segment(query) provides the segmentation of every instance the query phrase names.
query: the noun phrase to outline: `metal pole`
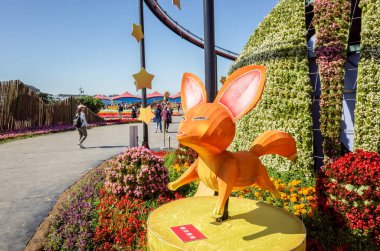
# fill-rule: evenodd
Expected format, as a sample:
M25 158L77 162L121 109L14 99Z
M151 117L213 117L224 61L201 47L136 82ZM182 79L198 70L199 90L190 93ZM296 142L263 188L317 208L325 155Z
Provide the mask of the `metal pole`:
M145 67L145 40L144 25L143 6L143 0L139 0L139 20L144 37L140 42L140 57L141 67ZM148 136L148 129L147 124L143 123L143 139L142 146L144 146L149 149ZM146 88L142 88L142 107L146 109L147 105Z
M217 92L217 70L215 48L215 40L214 17L214 0L204 0L204 43L205 65L205 87L207 95L208 102L213 102L216 96ZM228 206L229 200L227 199L222 217L219 218L215 221L222 222L228 219ZM218 195L218 192L215 192L215 195Z
M216 96L217 92L216 70L215 41L214 16L214 0L203 0L204 10L204 43L205 65L205 87L207 95L208 102L213 102Z

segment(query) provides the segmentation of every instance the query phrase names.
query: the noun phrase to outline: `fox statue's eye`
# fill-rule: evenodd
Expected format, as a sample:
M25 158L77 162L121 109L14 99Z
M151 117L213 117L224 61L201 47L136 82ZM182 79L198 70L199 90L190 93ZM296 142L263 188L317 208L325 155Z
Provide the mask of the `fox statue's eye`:
M206 117L197 117L193 118L193 120L208 120L208 118Z
M185 115L184 117L183 115L182 120L185 121L186 119Z

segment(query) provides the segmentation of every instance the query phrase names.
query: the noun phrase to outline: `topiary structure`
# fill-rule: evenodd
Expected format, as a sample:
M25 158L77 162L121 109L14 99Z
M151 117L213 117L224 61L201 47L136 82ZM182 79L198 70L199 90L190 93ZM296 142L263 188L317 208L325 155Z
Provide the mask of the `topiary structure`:
M359 5L362 9L361 51L358 73L357 88L357 96L355 112L355 125L354 144L355 148L361 148L370 151L374 151L380 153L380 69L380 10L380 0L361 0Z
M348 40L350 20L350 0L314 0L314 25L316 29L317 38L315 51L317 56L316 60L319 68L319 74L321 81L320 114L320 127L322 135L324 139L323 144L323 151L326 161L331 158L335 158L340 156L340 138L341 132L342 106L345 74L344 67L346 59L346 51Z
M301 171L308 175L312 174L313 158L313 142L311 110L311 93L312 89L310 84L306 44L305 5L304 1L296 0L284 0L279 3L261 23L250 38L239 58L231 67L231 73L242 66L253 64L266 65L267 74L264 92L261 100L256 108L237 123L235 139L230 148L234 150L247 150L255 138L264 131L276 129L290 133L295 139L297 143L298 157L296 164L292 164L278 156L267 156L262 158L264 165L270 168L274 168L283 170L296 169Z

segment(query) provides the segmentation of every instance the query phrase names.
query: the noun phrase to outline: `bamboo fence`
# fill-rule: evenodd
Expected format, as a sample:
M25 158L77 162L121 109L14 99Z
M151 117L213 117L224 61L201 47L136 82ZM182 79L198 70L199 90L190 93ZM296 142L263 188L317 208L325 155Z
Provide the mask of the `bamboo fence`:
M14 130L44 126L65 125L71 125L75 115L78 104L73 97L67 99L53 104L47 104L42 101L41 98L19 80L9 81L0 82L0 131ZM105 121L89 109L85 108L86 119L89 123Z

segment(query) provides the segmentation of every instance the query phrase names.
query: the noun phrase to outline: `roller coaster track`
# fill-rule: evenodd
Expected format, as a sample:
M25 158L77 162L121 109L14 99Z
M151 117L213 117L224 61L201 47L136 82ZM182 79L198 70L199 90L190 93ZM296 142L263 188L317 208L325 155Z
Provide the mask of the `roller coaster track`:
M145 3L155 16L167 27L175 33L182 38L203 49L204 49L204 43L202 38L196 35L185 28L179 24L172 18L167 14L165 10L163 10L156 0L144 0ZM215 53L220 56L231 60L235 61L238 55L237 53L228 50L215 45Z

